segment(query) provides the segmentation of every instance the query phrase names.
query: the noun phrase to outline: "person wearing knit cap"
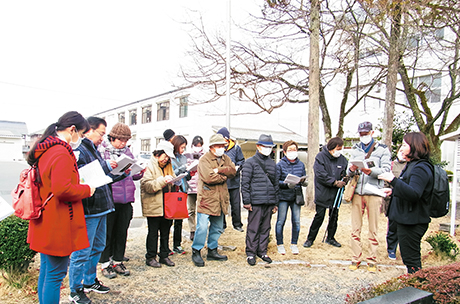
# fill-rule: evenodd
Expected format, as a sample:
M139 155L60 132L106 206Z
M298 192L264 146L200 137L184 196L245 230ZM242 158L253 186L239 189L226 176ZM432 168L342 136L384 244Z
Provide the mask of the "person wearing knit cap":
M131 175L120 181L112 184L112 194L115 207L115 211L107 215L106 245L99 261L101 264L102 274L106 277L110 279L120 275L129 276L131 271L127 270L123 262L129 259L124 257L125 252L128 230L133 214L133 208L132 204L135 200L135 193L136 187L133 180L140 180L143 176L144 170L135 175ZM131 130L126 124L120 123L116 123L112 128L107 137L109 139L102 142L98 149L104 159L109 162L115 162L120 156L125 155L134 159L134 157L127 144L128 141L131 137Z
M167 129L163 132L163 136L166 141L171 141L175 135L175 132L171 129Z
M241 221L241 211L240 188L240 172L245 160L241 147L234 142L230 137L230 133L226 126L217 131L217 134L220 134L224 137L228 144L226 148L225 154L230 157L231 161L233 162L237 170L237 175L233 178L227 179L227 185L230 197L231 212L233 228L240 232L244 232L242 227L243 225ZM226 227L226 221L224 217L224 230Z

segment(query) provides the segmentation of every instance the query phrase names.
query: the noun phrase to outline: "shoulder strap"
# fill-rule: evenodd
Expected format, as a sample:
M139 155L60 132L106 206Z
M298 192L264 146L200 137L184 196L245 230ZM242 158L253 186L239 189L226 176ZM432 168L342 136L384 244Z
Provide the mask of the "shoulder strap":
M373 151L375 147L376 143L376 141L374 141L374 142L371 146L365 157L365 159L368 159Z
M265 166L262 163L258 158L257 156L253 156L254 160L257 162L264 172L268 179L272 185L273 187L275 183L274 182L270 177L266 170Z

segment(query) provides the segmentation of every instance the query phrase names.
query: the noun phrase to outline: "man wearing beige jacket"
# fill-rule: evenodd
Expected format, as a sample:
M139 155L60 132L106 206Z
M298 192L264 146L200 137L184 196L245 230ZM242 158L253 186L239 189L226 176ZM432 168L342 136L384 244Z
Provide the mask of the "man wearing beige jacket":
M209 151L200 158L197 172L198 176L197 197L197 225L192 246L192 260L195 265L202 268L205 264L201 256L201 250L204 246L206 242L206 237L208 234L207 246L208 247L207 260L227 260L227 256L221 255L217 252L218 240L223 230L223 222L224 216L228 213L229 201L229 195L227 187L227 179L235 176L236 172L235 166L229 157L224 154L227 143L222 134L215 134L211 136L209 143ZM208 222L210 224L208 233Z

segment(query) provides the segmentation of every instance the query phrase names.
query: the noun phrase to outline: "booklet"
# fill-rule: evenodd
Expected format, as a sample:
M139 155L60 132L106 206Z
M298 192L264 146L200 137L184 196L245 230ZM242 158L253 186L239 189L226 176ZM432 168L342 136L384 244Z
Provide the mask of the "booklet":
M363 159L365 160L349 160L350 164L357 166L359 169L366 168L366 169L375 167L375 165L374 161L367 159Z
M304 181L307 177L307 176L298 177L298 176L292 174L288 174L285 179L284 182L285 183L297 184Z
M377 187L373 185L366 183L364 187L364 191L365 190L374 194L382 197L386 197L387 196L383 189L387 189L388 188L384 188L380 189Z
M196 171L197 169L197 165L198 167L199 160L193 160L189 165L188 163L186 170L190 172L192 171Z
M107 176L104 171L98 160L96 159L90 163L80 168L79 167L80 183L82 184L86 184L92 187L96 188L110 183L113 181L111 177Z
M0 221L6 218L14 213L14 210L11 205L6 202L1 196L0 198Z
M126 155L127 154L122 154L121 156L116 159L118 166L110 172L115 175L120 175L124 173L127 169L131 169L131 175L133 175L137 174L141 171L146 167L146 163L141 162Z
M187 176L188 173L184 172L186 173L183 173L174 178L170 181L167 183L171 183L171 184L176 182L180 180L186 176Z

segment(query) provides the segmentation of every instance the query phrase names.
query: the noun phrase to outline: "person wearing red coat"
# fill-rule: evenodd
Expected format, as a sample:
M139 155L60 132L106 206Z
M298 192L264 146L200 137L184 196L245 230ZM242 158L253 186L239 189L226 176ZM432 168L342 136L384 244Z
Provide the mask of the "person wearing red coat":
M77 112L68 112L61 117L58 122L51 125L46 129L42 137L30 150L27 161L31 166L38 161L38 167L42 183L40 187L40 195L43 200L53 194L43 211L41 217L29 222L28 241L31 249L40 253L40 273L38 283L38 295L40 303L59 303L61 283L67 272L69 257L72 252L88 247L89 243L87 235L82 199L91 196L95 189L87 185L80 184L77 164L72 148L78 145L83 135L89 128L87 121Z

